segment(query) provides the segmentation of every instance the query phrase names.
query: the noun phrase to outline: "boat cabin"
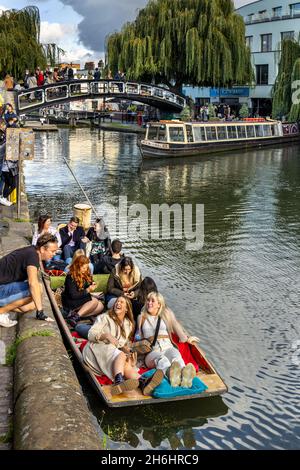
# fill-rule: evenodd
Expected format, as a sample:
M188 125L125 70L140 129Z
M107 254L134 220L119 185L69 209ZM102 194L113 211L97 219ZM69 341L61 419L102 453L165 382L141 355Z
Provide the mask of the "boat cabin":
M148 123L145 141L182 144L194 143L219 142L225 141L262 139L278 137L282 136L282 126L280 122L276 121L250 122L239 121L237 122L215 122L211 121L206 123L200 122L185 123L180 121L162 121L155 123Z

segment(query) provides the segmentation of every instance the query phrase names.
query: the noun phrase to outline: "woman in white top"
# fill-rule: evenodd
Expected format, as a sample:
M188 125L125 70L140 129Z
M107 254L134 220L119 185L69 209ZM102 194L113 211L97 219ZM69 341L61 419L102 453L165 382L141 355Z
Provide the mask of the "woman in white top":
M40 215L38 221L38 227L33 236L32 243L35 246L39 237L45 234L45 233L49 233L53 235L57 238L59 248L61 245L61 238L58 230L55 228L51 226L52 218L50 214L46 214L44 215Z
M153 292L148 294L146 302L137 321L138 325L138 333L141 338L145 338L152 342L155 335L156 328L159 318L161 318L157 339L151 351L145 357L145 363L148 368L155 368L163 371L164 375L168 375L172 387L181 386L187 388L192 387L192 381L196 374L195 366L190 363L186 365L176 345L173 343L171 334L174 332L178 337L180 342L187 342L191 344L200 340L196 337L189 337L171 310L167 308L163 296L159 293Z

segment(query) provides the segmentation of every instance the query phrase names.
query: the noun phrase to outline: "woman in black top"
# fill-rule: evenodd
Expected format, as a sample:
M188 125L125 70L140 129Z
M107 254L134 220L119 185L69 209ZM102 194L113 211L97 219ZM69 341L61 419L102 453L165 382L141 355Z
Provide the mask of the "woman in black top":
M71 317L76 321L80 320L81 317L92 315L96 316L102 312L104 307L101 301L91 295L91 293L96 289L96 283L94 283L89 267L89 261L87 257L81 254L71 265L69 273L66 277L64 291L62 294L62 304L65 310L71 311Z

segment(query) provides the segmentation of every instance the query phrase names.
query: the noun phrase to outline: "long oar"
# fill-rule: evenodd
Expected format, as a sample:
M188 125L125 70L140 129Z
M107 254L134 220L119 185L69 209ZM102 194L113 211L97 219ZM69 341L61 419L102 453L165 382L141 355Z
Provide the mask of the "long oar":
M76 176L68 163L65 157L63 157L64 160L67 166L75 180L81 190L88 202L97 218L99 218L99 217L96 211L87 194L83 188L81 184L78 180Z

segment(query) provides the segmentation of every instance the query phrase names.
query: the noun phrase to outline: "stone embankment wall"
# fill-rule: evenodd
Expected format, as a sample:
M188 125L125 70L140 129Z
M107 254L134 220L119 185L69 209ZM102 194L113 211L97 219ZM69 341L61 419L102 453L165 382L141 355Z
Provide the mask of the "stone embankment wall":
M7 393L0 396L0 425L7 426L8 415L13 412L12 430L14 450L101 450L100 430L95 419L89 410L71 362L62 340L59 329L56 323L49 323L36 320L34 314L19 315L16 330L18 344L14 342L16 354L14 365L13 386L13 392L8 386L12 376L8 369L5 377ZM1 219L10 226L2 233L0 257L13 250L27 245L32 233L31 226L28 222L16 222L13 205L9 208L1 206L0 213ZM22 198L22 217L28 219L28 210L25 194ZM50 304L45 295L44 309L48 316L53 316ZM11 342L15 339L12 331L12 337ZM7 341L6 347L10 346Z

